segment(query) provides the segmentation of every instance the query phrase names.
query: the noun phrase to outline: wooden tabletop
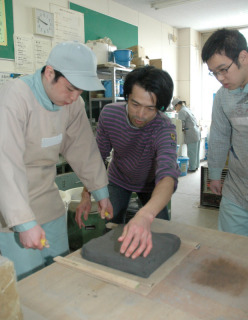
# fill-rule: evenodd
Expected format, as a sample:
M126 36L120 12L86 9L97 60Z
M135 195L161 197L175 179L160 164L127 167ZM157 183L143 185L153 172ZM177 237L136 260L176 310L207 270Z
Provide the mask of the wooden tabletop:
M155 219L152 225L152 232L166 232L178 235L183 240L180 250L149 278L145 280L129 277L130 287L120 285L125 273L110 271L118 281L111 281L110 277L104 278L94 275L94 267L85 266L93 271L92 275L77 268L71 268L57 262L50 266L18 282L18 289L25 320L33 319L72 320L82 319L99 320L136 319L149 320L161 319L172 320L211 320L215 319L228 320L248 320L248 237L241 236L198 227ZM77 251L65 258L76 262L81 261L80 252ZM136 281L141 285L137 288L131 286Z

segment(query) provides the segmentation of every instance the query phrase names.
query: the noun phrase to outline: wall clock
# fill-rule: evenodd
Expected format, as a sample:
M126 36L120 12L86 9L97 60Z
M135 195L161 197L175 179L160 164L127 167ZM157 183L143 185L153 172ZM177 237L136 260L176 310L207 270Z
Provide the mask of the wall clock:
M55 36L54 35L54 13L42 10L37 8L33 8L33 17L34 29L34 33L40 35L51 37Z

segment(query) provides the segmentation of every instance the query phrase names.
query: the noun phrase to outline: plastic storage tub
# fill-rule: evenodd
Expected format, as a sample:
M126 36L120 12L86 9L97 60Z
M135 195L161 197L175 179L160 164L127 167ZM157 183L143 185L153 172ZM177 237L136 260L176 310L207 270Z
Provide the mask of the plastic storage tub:
M105 97L111 97L112 99L112 80L104 80L103 83L105 90ZM116 89L115 96L120 96L120 81L118 78L116 81Z
M179 158L178 156L178 164L181 172L180 176L186 176L187 174L188 166L189 162L189 158L187 157L180 156Z
M130 67L130 61L132 60L133 56L132 50L127 49L124 49L120 50L116 50L113 52L115 60L116 63L126 67Z
M68 236L69 242L69 246L72 251L76 250L80 248L91 239L98 237L104 234L105 230L105 220L102 219L97 211L97 203L92 196L92 204L91 211L86 222L84 219L82 214L82 219L85 225L86 226L80 229L75 220L76 209L81 200L81 195L84 187L76 188L70 189L65 191L71 199L68 209L67 220Z

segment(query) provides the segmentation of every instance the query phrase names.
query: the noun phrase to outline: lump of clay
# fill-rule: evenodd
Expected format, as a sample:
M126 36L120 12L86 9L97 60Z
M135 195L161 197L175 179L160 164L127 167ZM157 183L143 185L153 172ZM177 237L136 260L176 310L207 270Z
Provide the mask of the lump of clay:
M128 258L121 254L120 251L121 244L118 240L118 237L122 234L123 226L119 226L100 237L93 239L84 245L82 249L82 256L87 260L115 269L139 276L145 278L149 277L155 270L175 253L179 248L181 243L180 238L173 234L165 233L152 233L153 247L149 255L145 258L142 255L135 259Z

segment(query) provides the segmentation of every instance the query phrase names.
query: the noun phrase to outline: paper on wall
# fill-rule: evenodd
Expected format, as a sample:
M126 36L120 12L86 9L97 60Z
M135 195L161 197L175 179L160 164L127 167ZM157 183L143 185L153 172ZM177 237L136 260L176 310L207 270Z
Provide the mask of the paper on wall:
M13 79L13 74L5 72L0 72L0 87L10 80Z
M19 73L25 74L29 74L34 72L34 65L33 36L28 34L18 34L20 35L15 34L14 37L15 56L15 60L16 72Z
M68 9L62 7L54 4L50 4L50 9L54 14L55 34L54 32L53 46L61 42L68 41L78 41L82 43L86 42L85 41L84 26L84 14Z
M51 40L43 39L39 39L34 37L33 45L34 49L34 59L35 69L38 69L43 67L46 63L48 57L51 50L52 46Z
M52 44L50 39L45 39L37 37L27 34L19 34L14 36L15 48L15 65L17 73L26 74L30 74L34 72L45 65L49 54L51 50Z

